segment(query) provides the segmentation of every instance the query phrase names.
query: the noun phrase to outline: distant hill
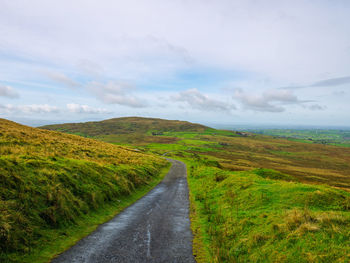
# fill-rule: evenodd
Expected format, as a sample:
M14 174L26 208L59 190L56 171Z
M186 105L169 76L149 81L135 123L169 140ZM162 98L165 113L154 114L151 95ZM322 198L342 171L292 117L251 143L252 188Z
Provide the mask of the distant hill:
M137 152L129 148L114 145L74 135L24 126L4 119L0 119L0 258L7 253L19 251L24 253L37 245L52 239L52 229L64 229L68 226L73 224L82 216L110 202L118 200L123 196L127 196L140 186L148 185L154 179L159 177L160 169L166 165L166 161L157 157Z
M183 131L186 132L192 131L195 132L200 132L209 128L205 126L184 121L174 120L169 120L153 118L131 117L124 117L122 118L115 118L97 122L75 123L71 123L52 125L42 126L41 128L50 130L54 130L71 133L82 134L89 136L107 135L114 134L141 133L146 133L151 131L158 132L174 131L179 132Z
M115 118L97 122L75 123L71 123L52 125L42 126L43 129L53 130L88 137L90 137L111 143L128 144L142 144L155 142L162 143L172 143L178 140L177 138L166 136L156 136L161 134L164 132L195 132L200 133L212 128L206 126L185 121L173 120L169 120L154 118L130 117L124 117L122 118Z

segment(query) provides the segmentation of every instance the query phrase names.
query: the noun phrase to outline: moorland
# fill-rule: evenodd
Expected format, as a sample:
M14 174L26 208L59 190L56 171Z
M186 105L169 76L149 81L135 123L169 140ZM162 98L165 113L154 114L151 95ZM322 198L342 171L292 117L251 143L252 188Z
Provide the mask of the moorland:
M138 151L155 155L165 155L183 161L187 164L191 206L191 225L194 236L194 252L197 262L345 262L350 260L350 231L350 148L299 141L240 131L217 130L200 125L174 121L175 128L166 120L131 117L90 123L54 125L42 128L75 134L118 145L132 147Z

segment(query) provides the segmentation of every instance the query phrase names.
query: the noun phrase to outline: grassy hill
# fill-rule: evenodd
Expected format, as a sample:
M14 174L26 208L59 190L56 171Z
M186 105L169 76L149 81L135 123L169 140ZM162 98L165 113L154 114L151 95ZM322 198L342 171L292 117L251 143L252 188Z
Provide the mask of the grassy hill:
M0 261L27 261L20 256L45 250L45 245L58 239L68 240L72 232L78 238L92 224L102 223L101 218L106 219L127 204L124 200L138 193L138 189L144 189L160 180L162 169L167 166L167 162L161 158L138 152L129 148L114 145L78 136L24 126L4 119L0 119L0 257ZM54 247L44 259L33 258L35 262L46 261L54 253L58 253L61 248Z
M206 130L209 128L205 126L184 121L172 120L168 120L153 118L129 117L122 118L115 118L97 122L75 123L70 123L54 125L49 125L41 127L42 129L54 130L79 135L86 137L92 137L106 142L126 144L134 144L138 143L143 144L153 142L164 142L162 143L174 142L174 138L158 137L153 136L152 134L160 134L167 131L186 132L201 132Z
M168 155L186 162L189 173L188 179L190 191L191 211L191 224L194 235L194 253L198 262L350 262L350 231L350 155L350 148L325 145L304 143L248 133L217 130L208 130L204 132L166 132L161 136L176 137L175 143L152 143L138 148L148 152Z
M310 144L248 133L217 130L212 129L201 132L165 132L162 136L177 138L174 143L151 143L139 148L144 151L167 155L186 162L189 173L188 179L190 191L191 211L191 224L194 235L194 253L198 262L350 262L350 231L350 155L350 148L316 144Z
M194 236L193 249L197 262L350 262L350 179L350 148L327 145L305 143L250 133L210 129L203 126L197 129L182 130L170 126L152 135L152 131L159 131L156 124L135 131L131 123L125 123L123 133L111 130L112 134L100 133L92 137L116 144L126 144L148 153L163 154L183 161L187 164L191 206L191 225Z
M108 130L113 134L105 134L103 130L97 135L89 132L95 138L109 142L128 144L142 151L158 154L165 154L173 158L186 162L189 174L188 178L190 191L191 211L191 225L194 235L194 252L197 262L350 262L350 231L350 171L350 148L298 142L251 133L217 130L201 126L196 126L187 130L175 126L164 127L161 133L150 135L151 131L159 131L158 126L147 120L150 125L137 129L133 128L134 122L127 122L132 119L125 118L123 132ZM143 135L138 138L132 134ZM159 121L165 125L169 122ZM94 122L95 127L101 125Z

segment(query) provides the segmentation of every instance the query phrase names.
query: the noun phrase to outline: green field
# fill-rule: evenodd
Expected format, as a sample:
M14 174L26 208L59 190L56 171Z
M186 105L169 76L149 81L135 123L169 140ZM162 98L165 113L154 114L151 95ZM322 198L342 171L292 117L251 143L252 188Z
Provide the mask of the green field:
M259 134L263 134L282 138L293 139L297 141L309 143L316 143L342 146L346 147L350 147L350 129L344 129L340 130L336 129L248 129L247 131Z

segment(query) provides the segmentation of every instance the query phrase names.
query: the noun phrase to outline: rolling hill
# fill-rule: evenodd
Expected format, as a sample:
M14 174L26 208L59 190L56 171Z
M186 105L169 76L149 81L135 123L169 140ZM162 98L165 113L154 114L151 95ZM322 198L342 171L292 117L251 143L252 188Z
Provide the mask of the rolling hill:
M17 256L25 254L56 239L64 237L68 239L70 233L65 230L70 228L77 232L73 226L79 223L87 229L89 225L90 215L99 212L105 217L108 216L104 209L108 204L122 202L116 207L110 207L109 216L122 208L123 200L136 193L140 189L160 180L162 169L168 165L166 161L158 157L138 152L129 148L114 145L74 135L24 126L4 119L0 119L0 253L0 260L8 261L15 260ZM16 261L23 262L20 258Z
M280 138L250 133L218 130L201 125L187 122L145 118L132 117L112 119L99 122L77 123L45 126L41 128L56 130L69 133L79 134L110 143L134 146L147 152L162 154L171 150L174 154L184 152L208 157L217 161L222 169L234 171L242 171L260 168L274 169L280 172L288 174L298 181L312 183L324 183L346 189L350 189L350 149L344 147L296 142Z
M191 225L194 236L193 249L197 262L346 262L350 260L350 234L348 230L350 226L350 148L327 145L304 143L250 133L220 130L203 127L186 130L170 127L159 132L158 126L151 123L148 127L135 132L131 123L125 124L123 133L111 129L111 134L100 133L93 138L119 144L127 144L145 152L169 156L183 161L187 164L191 206ZM157 131L153 136L151 131Z
M97 122L75 123L71 123L52 125L42 126L43 129L53 130L93 138L107 142L121 144L132 144L134 145L139 144L141 145L153 142L166 143L172 143L178 140L174 137L161 136L153 136L152 134L160 135L165 132L171 131L182 132L202 132L210 128L205 126L184 121L172 120L168 120L153 118L129 117L125 117L121 118L115 118Z
M169 120L154 118L132 117L123 117L121 118L115 118L96 122L74 123L59 124L42 126L43 129L53 130L76 134L79 134L93 137L101 135L120 134L128 134L132 133L145 134L152 132L156 132L156 133L169 131L182 132L200 132L209 128L200 124L196 124L185 121L173 120Z

